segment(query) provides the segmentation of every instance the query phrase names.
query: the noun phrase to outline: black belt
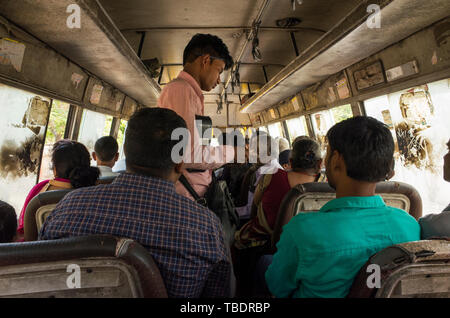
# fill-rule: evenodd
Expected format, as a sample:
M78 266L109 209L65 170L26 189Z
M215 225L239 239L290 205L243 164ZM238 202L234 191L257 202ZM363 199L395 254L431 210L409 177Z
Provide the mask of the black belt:
M185 169L190 173L199 173L204 172L207 170L195 169Z

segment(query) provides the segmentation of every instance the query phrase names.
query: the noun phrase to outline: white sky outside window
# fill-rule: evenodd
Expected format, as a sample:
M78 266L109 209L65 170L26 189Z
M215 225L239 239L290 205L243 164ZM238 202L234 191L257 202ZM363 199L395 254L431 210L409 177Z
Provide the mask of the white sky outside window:
M274 138L277 137L283 137L282 127L281 123L277 122L279 123L273 123L275 124L268 125L269 135Z
M291 144L292 144L296 137L303 136L308 136L308 132L306 124L306 121L304 116L287 120L286 123L288 128L290 140Z

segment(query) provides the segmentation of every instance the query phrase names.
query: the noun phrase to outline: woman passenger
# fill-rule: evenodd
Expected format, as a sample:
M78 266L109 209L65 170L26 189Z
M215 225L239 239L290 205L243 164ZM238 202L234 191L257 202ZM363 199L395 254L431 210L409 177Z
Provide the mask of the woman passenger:
M50 180L45 180L39 183L32 188L27 197L20 214L17 232L20 241L23 236L24 232L24 218L26 209L31 199L40 193L52 190L73 189L95 185L100 173L98 168L90 166L90 154L86 147L81 143L66 139L58 141L53 145L52 154L52 162L54 179Z
M263 175L257 186L253 200L253 206L252 215L250 221L242 227L240 231L236 233L236 237L235 248L242 249L265 245L270 239L276 220L281 202L290 189L296 185L315 181L320 173L322 161L319 144L308 136L297 137L294 141L289 160L292 169L287 171L279 168L276 173Z

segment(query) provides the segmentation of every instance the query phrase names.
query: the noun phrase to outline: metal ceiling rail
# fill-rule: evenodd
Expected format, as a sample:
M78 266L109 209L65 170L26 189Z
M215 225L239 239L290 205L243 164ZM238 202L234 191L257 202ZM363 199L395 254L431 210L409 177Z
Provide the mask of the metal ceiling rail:
M120 32L145 32L156 31L189 30L212 30L216 31L225 30L238 30L251 31L253 27L245 26L167 26L165 27L153 27L135 28L121 29ZM268 27L260 26L258 30L269 31L276 31L293 32L300 31L315 32L323 34L327 32L321 29L305 27L293 27L289 28L277 27Z
M227 79L220 96L221 97L224 95L231 80L233 75L233 71L236 66L240 61L247 48L248 44L253 40L254 35L254 31L253 27L252 27L243 46L236 59L228 75L228 79ZM252 26L256 23L260 22L262 18L264 13L269 5L271 1L272 0L264 0L264 2L258 11L256 18L252 21Z

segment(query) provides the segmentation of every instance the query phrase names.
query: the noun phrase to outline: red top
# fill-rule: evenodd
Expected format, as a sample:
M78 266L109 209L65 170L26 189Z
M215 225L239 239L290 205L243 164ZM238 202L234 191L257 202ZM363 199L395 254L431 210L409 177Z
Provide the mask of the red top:
M273 175L270 183L264 192L262 199L262 206L269 226L273 229L275 224L280 204L284 197L288 192L291 188L288 179L288 175L286 171L281 169L277 169L279 170Z

